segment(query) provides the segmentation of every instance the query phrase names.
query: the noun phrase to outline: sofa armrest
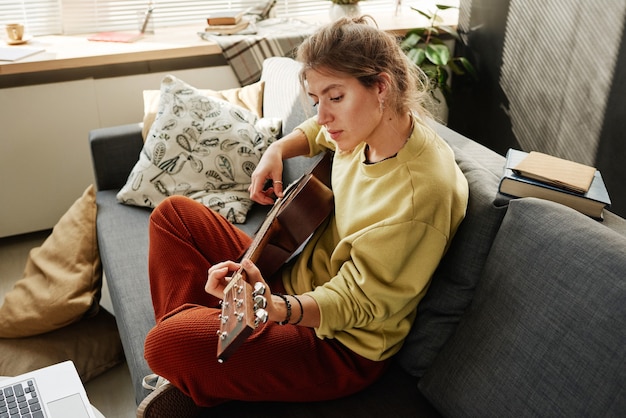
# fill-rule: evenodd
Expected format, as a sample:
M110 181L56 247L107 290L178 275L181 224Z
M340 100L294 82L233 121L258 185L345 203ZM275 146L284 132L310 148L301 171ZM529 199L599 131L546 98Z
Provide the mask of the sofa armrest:
M129 174L137 161L143 145L142 128L141 123L95 129L89 132L89 139L96 184L98 190L120 189L126 182Z

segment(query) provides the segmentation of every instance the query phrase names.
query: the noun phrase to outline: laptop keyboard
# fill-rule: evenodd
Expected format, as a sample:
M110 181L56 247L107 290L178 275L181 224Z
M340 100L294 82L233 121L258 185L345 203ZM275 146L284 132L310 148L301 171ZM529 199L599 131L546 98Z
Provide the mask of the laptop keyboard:
M0 418L45 418L46 416L41 406L35 385L34 380L29 379L22 382L8 386L0 386Z

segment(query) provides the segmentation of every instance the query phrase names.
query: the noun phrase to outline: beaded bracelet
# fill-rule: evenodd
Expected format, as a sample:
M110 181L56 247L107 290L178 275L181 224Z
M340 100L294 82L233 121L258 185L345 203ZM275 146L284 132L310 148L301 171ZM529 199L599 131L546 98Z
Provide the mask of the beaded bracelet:
M279 293L272 294L282 298L286 305L286 316L285 320L281 322L277 322L279 326L280 325L285 325L289 323L291 316L291 305L286 296Z
M304 315L303 306L299 298L295 295L290 295L298 302L300 309L300 315L297 321L292 324L295 325L299 324L302 320Z

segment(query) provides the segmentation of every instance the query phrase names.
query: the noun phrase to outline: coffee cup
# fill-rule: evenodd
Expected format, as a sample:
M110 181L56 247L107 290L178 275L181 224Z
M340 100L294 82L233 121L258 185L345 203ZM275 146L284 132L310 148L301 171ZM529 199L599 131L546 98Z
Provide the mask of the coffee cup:
M24 25L18 23L14 23L12 24L7 24L6 27L6 32L8 37L10 41L20 41L23 39L24 33Z

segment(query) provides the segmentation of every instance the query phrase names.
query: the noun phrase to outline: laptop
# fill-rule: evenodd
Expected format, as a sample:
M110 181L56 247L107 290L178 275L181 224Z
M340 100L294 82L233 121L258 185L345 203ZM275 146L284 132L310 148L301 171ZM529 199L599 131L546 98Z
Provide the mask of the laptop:
M87 396L86 392L73 362L70 360L14 377L0 379L0 417L4 412L13 417L13 413L20 412L19 417L46 418L96 418Z

